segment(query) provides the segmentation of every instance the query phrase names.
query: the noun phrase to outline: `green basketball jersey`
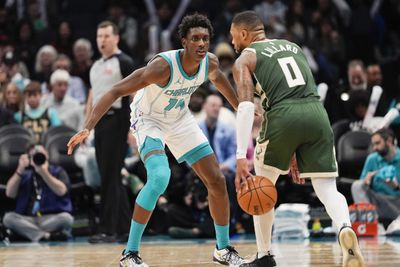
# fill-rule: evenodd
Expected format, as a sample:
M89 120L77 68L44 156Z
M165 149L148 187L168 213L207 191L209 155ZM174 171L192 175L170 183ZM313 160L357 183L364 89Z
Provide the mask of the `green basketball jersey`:
M305 56L303 52L299 46L286 40L270 40L268 41L261 41L252 43L246 50L252 51L256 53L257 62L254 77L257 81L256 92L262 99L263 108L267 110L271 107L280 102L287 99L306 98L318 98L315 82Z

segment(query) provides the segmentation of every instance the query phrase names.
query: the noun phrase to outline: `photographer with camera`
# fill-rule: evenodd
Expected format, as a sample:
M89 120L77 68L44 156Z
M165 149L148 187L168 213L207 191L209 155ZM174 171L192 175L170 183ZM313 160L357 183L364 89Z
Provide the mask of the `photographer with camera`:
M16 198L16 208L15 212L6 213L3 219L4 225L16 233L29 239L34 242L43 241L62 241L68 239L73 221L71 213L72 209L72 205L69 193L69 178L66 172L60 166L50 165L48 161L48 153L42 145L37 145L29 144L27 154L20 155L18 166L15 172L8 181L6 187L6 193L7 197Z

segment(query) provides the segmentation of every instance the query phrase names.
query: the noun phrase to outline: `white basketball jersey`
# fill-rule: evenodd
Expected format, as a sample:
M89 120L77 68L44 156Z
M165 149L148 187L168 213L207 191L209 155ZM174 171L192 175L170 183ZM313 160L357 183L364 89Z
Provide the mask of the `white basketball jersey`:
M208 74L208 54L204 57L199 66L198 72L192 76L188 76L185 72L182 66L179 53L183 50L173 50L161 53L155 56L152 60L159 56L166 60L170 67L170 78L168 83L165 87L161 87L155 84L152 84L138 91L131 105L131 118L138 117L138 113L152 116L160 118L176 118L188 111L188 105L191 95L203 82L207 80Z

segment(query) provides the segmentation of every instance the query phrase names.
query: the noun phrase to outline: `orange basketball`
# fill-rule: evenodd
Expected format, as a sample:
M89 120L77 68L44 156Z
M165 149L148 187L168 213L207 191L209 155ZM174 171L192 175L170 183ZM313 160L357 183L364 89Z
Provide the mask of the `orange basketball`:
M276 189L274 185L268 178L260 176L254 176L255 181L250 178L248 183L250 188L246 191L243 184L241 192L237 194L237 199L240 207L247 213L251 215L261 215L266 213L272 209L276 203L277 197L277 193Z

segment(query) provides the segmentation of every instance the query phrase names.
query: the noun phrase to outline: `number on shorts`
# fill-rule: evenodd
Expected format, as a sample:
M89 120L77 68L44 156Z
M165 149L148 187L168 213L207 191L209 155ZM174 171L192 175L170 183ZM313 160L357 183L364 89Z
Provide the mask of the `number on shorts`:
M180 108L182 111L183 107L184 109L185 103L184 99L180 99L178 102L178 99L169 99L169 103L164 109L165 111L169 111L173 108Z
M296 86L300 85L304 85L305 83L303 76L295 60L291 55L290 57L278 58L278 62L285 76L287 83L290 88Z

